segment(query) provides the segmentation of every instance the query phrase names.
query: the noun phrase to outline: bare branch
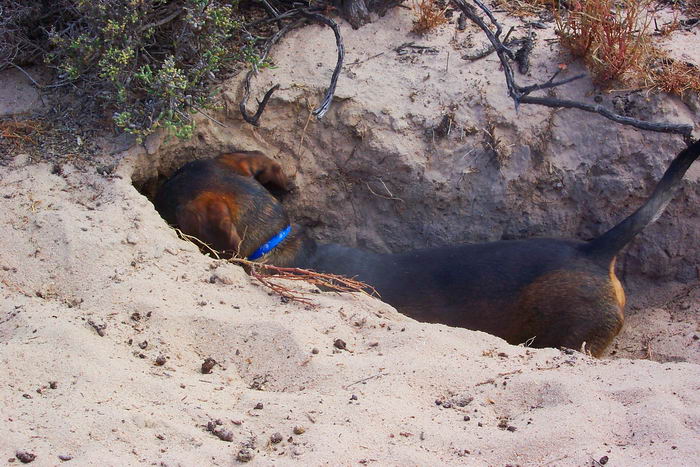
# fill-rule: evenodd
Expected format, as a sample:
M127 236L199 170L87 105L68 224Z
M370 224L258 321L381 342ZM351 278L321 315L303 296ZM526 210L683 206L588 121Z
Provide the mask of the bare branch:
M502 28L490 10L479 0L473 0L486 15L497 30L494 34L473 6L468 4L463 0L452 0L465 16L475 23L484 33L491 43L500 60L505 77L509 96L513 99L517 110L520 103L537 104L557 108L574 108L598 114L615 122L645 130L690 136L693 129L692 125L657 122L648 122L617 114L602 106L589 104L570 100L546 97L538 97L528 95L535 91L557 87L581 78L583 75L576 76L564 80L554 81L557 72L548 82L522 87L516 83L513 71L509 60L514 58L512 51L505 46L499 38Z
M339 27L335 21L318 13L313 9L298 8L284 12L274 17L252 23L252 25L268 22L279 22L283 19L289 19L301 16L307 19L321 23L331 28L334 32L338 54L337 62L329 86L321 103L313 112L318 119L322 118L328 110L332 101L344 60L344 46ZM256 112L252 117L246 112L246 105L250 95L250 82L253 76L257 73L257 69L251 69L248 73L244 82L244 90L243 97L239 105L241 113L245 121L258 127L260 117L272 94L279 86L279 84L267 91ZM262 60L266 59L272 46L279 41L281 37L292 29L301 26L303 19L299 19L293 23L283 26L280 30L267 40L263 47Z
M318 119L322 118L329 109L336 87L338 78L342 69L344 58L344 46L340 30L336 22L329 18L317 13L312 12L309 10L302 10L303 15L318 22L325 24L333 30L335 36L338 55L335 69L331 78L331 82L322 102L317 109L312 112Z
M274 86L268 90L263 99L259 104L256 113L251 117L246 110L246 105L250 95L250 83L253 76L257 74L257 70L254 66L248 72L244 81L244 87L243 96L239 105L240 112L245 121L255 126L259 125L258 121L264 110L271 96L279 87L279 85ZM278 42L286 33L302 25L304 20L298 20L284 26L266 41L263 47L263 51L260 57L261 62L266 59L272 46Z
M617 114L598 104L588 104L580 102L562 99L545 97L523 96L520 100L521 103L526 103L537 104L549 107L560 108L574 108L590 112L597 113L615 122L644 130L659 132L671 133L683 135L689 135L692 131L692 126L688 125L644 121L624 116Z

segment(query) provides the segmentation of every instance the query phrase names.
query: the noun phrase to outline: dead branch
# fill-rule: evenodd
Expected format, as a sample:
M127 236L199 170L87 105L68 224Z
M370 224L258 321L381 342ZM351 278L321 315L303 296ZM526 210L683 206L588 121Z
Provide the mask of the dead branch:
M522 103L536 104L556 108L574 108L598 114L613 121L625 125L629 125L644 130L690 136L693 129L692 125L655 122L648 122L617 114L599 105L593 105L571 100L546 97L529 96L533 91L557 87L581 78L585 75L580 75L560 81L554 81L556 74L547 82L523 87L517 84L510 61L516 58L514 52L507 47L500 39L502 28L490 10L479 0L473 0L489 19L491 23L495 28L495 32L491 30L473 6L468 4L463 0L452 0L465 16L482 29L494 48L500 60L506 80L509 95L514 101L516 108Z
M372 379L376 379L385 376L386 376L390 373L384 373L380 372L380 373L366 377L351 383L344 386L344 389L348 389L353 386L357 384L366 382Z
M244 81L244 85L243 96L239 105L239 109L244 120L252 125L257 126L259 125L258 121L264 110L272 94L279 88L279 83L267 91L262 101L259 102L257 111L252 117L247 113L246 106L248 100L250 96L250 84L252 77L258 73L257 68L253 67L248 72ZM260 61L264 61L267 57L273 45L277 43L286 33L302 25L304 20L298 20L284 26L266 41L263 47L260 57ZM279 19L287 14L286 13L278 17Z
M336 88L338 78L341 71L344 59L344 46L340 30L336 22L326 16L303 9L301 11L304 16L326 25L333 30L335 37L338 56L336 66L332 75L329 87L319 107L312 112L319 119L323 117L329 108Z
M332 101L344 60L344 46L340 30L336 22L312 9L297 8L285 12L274 17L252 23L252 25L268 22L277 22L281 24L281 20L298 18L297 20L282 27L266 41L262 48L261 61L266 59L273 45L277 43L286 33L302 25L305 19L318 22L331 28L334 32L338 54L336 65L328 88L321 103L313 112L318 119L322 118L328 110ZM252 68L245 77L243 96L239 105L240 111L244 120L255 126L259 126L259 119L273 93L279 88L278 84L269 89L258 105L256 113L251 117L247 112L246 107L250 94L250 82L253 76L257 74L258 69Z

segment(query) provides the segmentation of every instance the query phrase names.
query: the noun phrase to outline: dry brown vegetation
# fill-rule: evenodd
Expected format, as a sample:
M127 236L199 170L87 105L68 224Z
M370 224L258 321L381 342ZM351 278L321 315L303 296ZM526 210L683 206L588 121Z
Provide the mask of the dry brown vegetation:
M583 59L591 70L595 82L600 85L608 85L616 81L624 81L625 75L634 72L636 67L643 62L650 49L650 38L645 32L651 21L651 17L647 11L651 0L624 0L620 2L613 0L573 1L566 16L557 15L557 29L561 44L575 56Z
M12 143L16 146L19 146L25 143L36 144L35 136L41 133L43 127L42 123L35 120L5 120L0 122L0 138Z
M649 32L653 19L651 0L589 0L570 2L568 12L556 15L557 29L561 44L575 56L583 59L592 73L594 81L601 87L611 87L617 84L640 86L650 89L680 95L686 92L700 92L700 72L696 66L672 59L663 51L653 45ZM662 35L669 35L676 27L671 27L658 31Z
M493 5L501 9L503 9L516 16L535 16L540 14L544 10L557 7L559 1L555 0L496 0Z
M685 11L689 16L698 17L700 16L700 0L687 0L686 2Z
M662 56L657 59L657 65L651 67L643 72L643 76L646 80L646 84L649 88L667 93L681 96L688 91L700 94L700 71L697 66L681 61L669 59L661 52Z
M413 6L413 12L416 18L413 22L414 24L412 31L419 34L423 34L439 26L448 22L448 20L445 15L448 6L445 3L438 0L415 0Z

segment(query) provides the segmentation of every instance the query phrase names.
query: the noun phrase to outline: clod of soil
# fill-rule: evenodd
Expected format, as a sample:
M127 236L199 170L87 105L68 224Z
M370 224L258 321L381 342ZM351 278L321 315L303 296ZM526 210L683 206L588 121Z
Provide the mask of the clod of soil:
M219 439L228 442L232 442L234 437L233 433L231 431L221 427L222 421L217 419L218 420L213 420L207 423L206 429Z
M21 461L23 463L29 463L33 462L36 458L36 455L27 451L17 451L15 455L17 459Z
M252 460L254 456L253 452L249 449L247 448L243 448L238 452L237 456L237 460L240 462L246 463Z
M334 347L341 350L346 350L347 345L346 344L342 339L336 339L334 342Z
M204 361L201 366L201 373L204 374L209 374L217 363L213 358L209 357L204 360Z

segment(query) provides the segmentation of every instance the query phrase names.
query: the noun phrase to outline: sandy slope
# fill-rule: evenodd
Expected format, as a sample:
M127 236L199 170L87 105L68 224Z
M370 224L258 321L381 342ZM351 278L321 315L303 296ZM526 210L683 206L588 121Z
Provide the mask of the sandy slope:
M385 463L414 464L465 462L474 465L533 464L581 465L606 455L617 465L647 464L680 465L699 457L700 368L694 364L639 361L596 361L581 355L513 347L485 334L411 322L374 300L319 294L317 308L286 304L257 287L236 267L210 261L176 238L145 199L136 192L125 177L104 178L93 173L67 169L63 176L52 174L49 165L23 165L20 157L15 167L4 169L0 198L3 315L0 327L2 451L7 459L19 448L36 453L39 466L57 463L57 455L71 455L79 464L112 465L163 462L169 465L230 464L244 444L254 444L255 460L261 463L354 464L363 460ZM233 433L233 443L221 441L203 429L214 418ZM205 356L220 363L208 376L198 371ZM271 447L267 440L278 431L285 440ZM339 338L347 342L347 351L336 350L332 343ZM153 365L159 354L168 358L163 367ZM101 337L90 323L107 326ZM292 434L295 426L305 427L303 435Z
M590 465L607 455L610 465L693 465L700 457L700 367L697 363L658 362L643 360L594 360L577 353L514 347L483 333L412 322L374 299L313 293L316 308L282 301L251 281L238 267L207 259L169 230L149 202L130 184L191 156L188 147L169 145L160 154L148 156L140 147L117 157L118 167L109 175L99 175L92 166L36 164L17 154L11 166L0 168L0 459L9 460L20 449L36 454L35 466L61 464L58 456L71 456L76 465L231 465L250 452L256 464L345 465L370 464L415 465ZM222 130L202 121L202 138L218 149L234 141L249 147L298 142L298 132L284 137L282 123L268 123L257 133L245 127ZM327 126L315 133L310 129L307 155L280 154L287 169L296 167L299 187L314 174L309 153L332 132ZM677 305L688 317L668 338L689 346L699 298L693 288ZM417 150L405 137L393 143L386 138L391 125L377 115L378 130L367 140L378 152L393 144L408 146L391 154ZM408 25L398 10L385 20L404 37ZM205 426L218 419L233 441L218 440ZM209 356L219 363L210 374L201 374L201 364ZM384 115L406 134L405 115L391 116ZM316 37L312 28L291 38L295 41ZM522 119L518 125L535 125L543 119L533 108L531 124ZM627 131L617 141L639 141L641 137ZM283 98L274 105L290 113L292 105ZM662 146L667 150L678 143L665 136ZM505 166L500 169L513 178L518 168ZM523 130L501 125L514 138ZM348 344L345 351L333 346L336 338ZM633 341L644 326L628 330ZM347 88L340 88L340 99L350 99ZM281 443L269 442L274 433L281 433ZM489 99L498 101L500 89L495 88ZM692 362L698 350L684 350ZM654 315L649 318L660 326L668 325ZM362 34L348 32L348 43ZM374 102L393 98L379 93ZM365 114L347 112L350 120ZM442 176L438 169L430 174L436 180ZM357 105L369 105L370 95ZM380 30L375 24L364 34Z

